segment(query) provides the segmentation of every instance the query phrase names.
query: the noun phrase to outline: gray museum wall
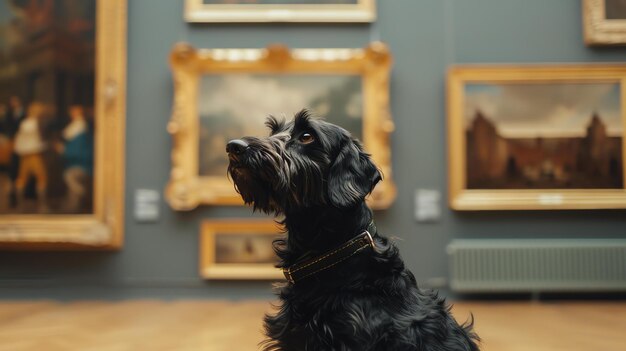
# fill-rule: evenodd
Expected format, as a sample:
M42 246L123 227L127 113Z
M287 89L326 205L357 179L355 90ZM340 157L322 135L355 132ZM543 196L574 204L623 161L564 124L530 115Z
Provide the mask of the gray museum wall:
M198 277L198 234L200 222L205 218L251 216L251 210L243 207L203 207L188 213L175 213L162 201L160 219L153 223L139 223L132 217L134 190L144 188L162 190L167 182L169 167L170 138L165 129L170 113L173 88L167 58L170 48L178 41L187 41L198 47L263 47L270 43L281 42L293 47L362 47L372 40L381 40L389 44L395 58L391 87L391 107L396 126L392 141L394 176L399 188L398 198L390 209L375 213L380 232L396 237L407 264L422 285L440 284L447 276L446 246L452 238L549 238L626 237L626 211L550 211L460 213L449 210L443 201L441 220L427 225L414 221L414 191L418 188L436 189L446 196L445 73L449 64L461 63L623 62L626 58L626 48L588 48L583 45L580 1L508 0L378 0L378 22L368 25L286 24L282 25L188 24L183 21L183 1L159 0L129 0L127 147L125 246L118 252L0 252L0 298L108 298L149 297L266 298L271 296L270 283L236 282L205 282Z

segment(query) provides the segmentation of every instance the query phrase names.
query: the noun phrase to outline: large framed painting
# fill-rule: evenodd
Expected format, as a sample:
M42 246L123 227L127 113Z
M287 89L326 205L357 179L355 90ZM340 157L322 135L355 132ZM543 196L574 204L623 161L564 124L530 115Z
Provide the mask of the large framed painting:
M70 248L117 248L121 246L123 235L123 186L126 34L126 0L54 0L32 1L8 0L0 2L0 248L23 249Z
M624 127L626 123L625 101L626 93L626 65L582 65L556 66L458 66L450 69L448 79L449 199L451 207L458 210L587 209L626 208L626 187Z
M283 280L284 276L281 270L275 267L278 259L273 249L273 241L282 236L279 227L274 221L258 219L223 219L221 220L210 220L202 222L201 226L200 263L200 275L207 279L230 280Z
M585 42L589 45L603 45L626 44L626 0L583 0L583 25Z
M174 81L174 98L172 118L167 127L173 138L172 165L170 180L166 190L166 197L171 207L177 210L190 210L201 204L224 205L243 205L226 173L228 162L225 146L228 141L246 135L267 136L269 132L264 123L268 115L292 117L295 112L307 107L330 122L343 126L362 142L384 175L384 181L378 184L368 200L373 208L385 208L391 205L396 193L391 167L390 134L394 127L389 110L389 80L391 57L384 43L374 43L364 49L289 49L282 46L272 46L265 49L223 49L197 50L187 44L182 43L175 46L170 57Z
M375 0L185 0L185 19L189 22L374 22L376 15Z

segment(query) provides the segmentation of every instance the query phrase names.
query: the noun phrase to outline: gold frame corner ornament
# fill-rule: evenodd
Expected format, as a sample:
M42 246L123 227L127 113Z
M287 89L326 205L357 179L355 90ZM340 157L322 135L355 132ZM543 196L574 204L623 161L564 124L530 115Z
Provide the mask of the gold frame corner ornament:
M584 40L587 45L622 45L626 44L626 19L606 19L605 8L605 0L582 0L582 10L583 32Z
M357 4L227 4L206 4L201 0L185 0L184 18L188 22L238 23L253 22L306 22L310 23L319 22L334 23L349 22L374 22L376 18L376 0L357 0Z
M225 175L220 177L200 177L199 172L199 118L197 110L200 77L205 74L252 73L296 74L303 73L311 74L322 73L352 74L361 75L363 82L364 107L363 126L363 143L366 150L372 154L372 158L384 175L384 180L378 184L367 200L373 209L386 209L395 201L397 190L393 180L390 141L394 126L389 106L389 86L392 56L385 43L375 42L363 49L290 49L282 45L275 44L263 49L196 49L186 43L177 43L170 53L170 64L173 72L174 92L172 115L166 129L173 139L170 178L165 190L166 199L173 209L181 211L191 210L202 204L215 205L243 205L241 198Z
M96 46L95 119L96 127L94 159L94 210L92 214L69 215L45 215L41 214L0 216L0 249L70 250L99 249L106 250L119 249L123 246L124 214L124 192L126 81L127 0L98 0L96 16Z
M503 65L499 66L479 65L454 66L449 69L447 77L447 128L448 150L448 205L455 210L540 210L613 209L626 208L626 109L623 104L626 100L626 65L580 64L566 65L523 65L515 66ZM464 85L468 83L500 83L504 84L519 83L560 83L612 82L620 85L621 89L622 119L622 160L623 188L617 189L468 189L466 182L466 149L465 126L463 113L465 101Z

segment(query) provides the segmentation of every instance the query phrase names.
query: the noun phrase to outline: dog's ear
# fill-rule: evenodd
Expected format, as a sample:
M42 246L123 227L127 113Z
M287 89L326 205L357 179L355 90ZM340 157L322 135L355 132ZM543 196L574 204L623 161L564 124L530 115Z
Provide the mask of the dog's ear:
M351 139L343 146L330 168L328 179L328 197L332 205L339 207L347 207L356 204L364 199L367 195L371 193L377 183L382 179L382 175L367 153L363 152L361 145L357 140Z
M280 132L284 130L285 128L286 122L284 118L283 119L279 119L272 115L269 115L266 120L265 124L270 130L270 135L272 135Z

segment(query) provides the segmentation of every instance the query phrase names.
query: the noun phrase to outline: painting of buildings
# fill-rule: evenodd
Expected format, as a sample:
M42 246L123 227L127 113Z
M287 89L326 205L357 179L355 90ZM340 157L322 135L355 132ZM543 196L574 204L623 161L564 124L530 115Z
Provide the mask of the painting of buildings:
M466 181L468 189L610 189L623 188L622 114L619 102L619 84L569 84L511 84L507 85L471 84L466 86L465 120L466 124Z

